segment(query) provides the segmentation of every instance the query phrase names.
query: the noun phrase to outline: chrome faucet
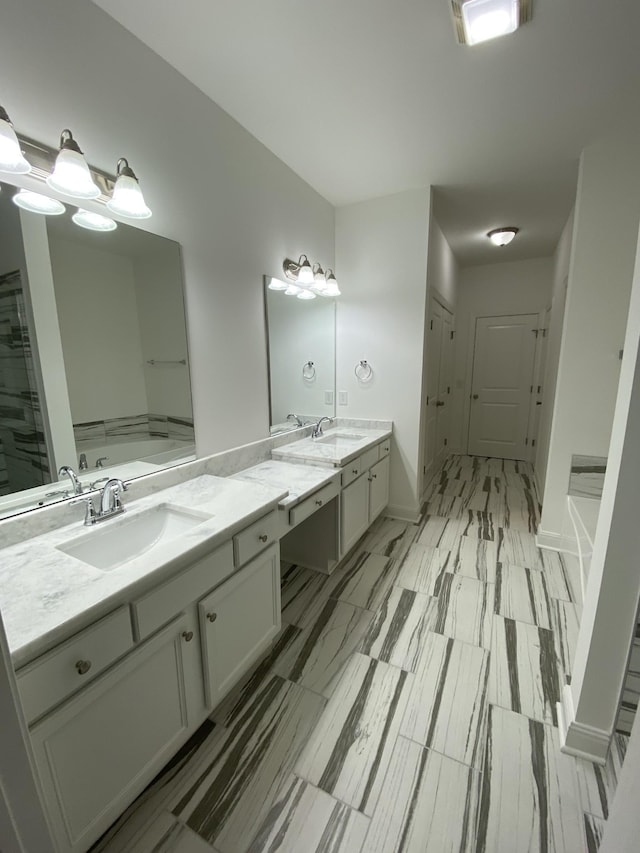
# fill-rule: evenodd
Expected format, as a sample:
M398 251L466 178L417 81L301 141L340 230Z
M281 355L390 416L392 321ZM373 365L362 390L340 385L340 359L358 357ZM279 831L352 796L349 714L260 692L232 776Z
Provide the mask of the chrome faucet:
M312 433L312 437L315 438L322 437L323 433L322 425L324 421L328 421L329 423L333 423L333 418L327 417L329 416L325 416L321 418L314 426Z
M123 481L117 478L112 478L107 481L102 489L100 503L100 510L98 514L98 521L125 511L125 508L120 499L120 494L128 489Z
M81 495L83 492L83 487L72 467L64 465L58 470L58 476L67 476L71 483L74 495Z
M297 426L301 427L304 425L301 419L295 414L291 413L289 414L288 414L286 419L289 420L293 420L296 422Z

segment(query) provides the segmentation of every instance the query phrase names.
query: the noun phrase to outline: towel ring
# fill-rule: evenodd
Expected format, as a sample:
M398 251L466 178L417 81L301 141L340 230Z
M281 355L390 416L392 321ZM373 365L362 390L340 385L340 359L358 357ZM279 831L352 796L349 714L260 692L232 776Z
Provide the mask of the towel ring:
M315 379L316 375L316 370L313 361L309 361L303 365L302 372L303 378L308 381Z
M361 382L366 382L370 381L373 375L373 370L370 364L365 360L361 360L355 367L354 372L357 378Z

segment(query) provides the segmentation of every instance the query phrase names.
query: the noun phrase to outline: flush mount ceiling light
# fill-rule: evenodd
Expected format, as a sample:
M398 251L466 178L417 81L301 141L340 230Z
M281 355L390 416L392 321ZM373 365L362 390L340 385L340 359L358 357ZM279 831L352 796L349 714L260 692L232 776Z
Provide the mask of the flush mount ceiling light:
M501 228L497 228L492 230L487 233L487 237L497 246L503 247L509 244L514 238L520 229L516 227L503 227Z
M59 215L64 213L66 209L63 203L56 200L38 193L22 189L12 197L12 201L19 207L30 212L46 215Z
M46 180L47 185L58 192L75 198L88 199L98 198L101 193L100 189L94 181L86 161L70 130L66 129L62 131L60 142L60 149L56 159L53 173Z
M8 115L4 108L0 105L0 171L5 173L14 174L28 174L31 170L31 166L24 157L20 148L20 144Z
M108 232L117 229L117 223L113 220L100 214L92 212L79 208L72 218L73 222L79 226L86 229L101 232Z
M532 13L532 0L451 0L451 6L453 14L456 37L460 44L473 45L511 33L531 19Z
M107 206L113 213L130 218L139 219L145 219L152 216L152 212L146 204L136 176L125 158L119 158L117 165L117 177L111 200L107 201Z

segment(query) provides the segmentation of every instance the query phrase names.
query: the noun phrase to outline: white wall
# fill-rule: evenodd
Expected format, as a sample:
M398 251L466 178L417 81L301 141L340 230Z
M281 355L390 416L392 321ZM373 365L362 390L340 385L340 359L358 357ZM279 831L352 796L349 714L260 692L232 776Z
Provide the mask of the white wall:
M550 301L553 270L552 258L538 258L523 261L507 262L464 268L460 269L456 315L456 343L455 350L452 451L466 453L468 439L469 411L476 321L477 317L538 313L542 312Z
M410 191L341 208L336 211L336 256L342 292L337 310L337 388L348 392L349 405L336 407L340 417L387 418L394 420L394 439L391 468L390 513L415 520L419 510L419 433L427 264L427 241L430 211L430 189ZM353 370L361 359L367 359L373 370L373 378L368 384L358 383Z
M451 308L456 308L459 271L458 264L441 228L432 213L429 230L429 247L427 280L430 293L436 293L445 300Z
M51 262L71 411L73 424L139 414L148 412L136 299L133 263L129 258L50 235L49 240Z
M82 0L23 0L3 6L0 45L3 61L2 100L18 131L56 147L61 129L70 126L91 163L112 173L119 156L126 156L137 173L154 217L144 226L183 245L197 446L201 455L251 441L268 434L266 351L262 295L263 273L280 269L283 259L305 252L313 260L333 268L334 208L182 76L97 7Z
M581 157L566 306L550 440L547 470L539 537L542 544L559 544L572 454L607 456L620 369L619 351L623 346L640 214L640 168L637 139L625 139L594 145L584 150Z
M547 349L545 370L543 379L542 404L538 428L535 469L539 487L543 492L546 479L546 475L553 408L556 389L569 269L569 265L574 221L573 209L565 225L553 258L553 278L551 298L551 311L549 327L547 331Z

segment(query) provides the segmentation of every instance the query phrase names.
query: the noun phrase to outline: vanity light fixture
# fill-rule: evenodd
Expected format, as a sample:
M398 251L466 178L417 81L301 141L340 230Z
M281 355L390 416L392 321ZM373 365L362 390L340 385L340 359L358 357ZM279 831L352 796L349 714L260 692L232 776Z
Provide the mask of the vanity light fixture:
M331 270L324 271L320 264L316 262L311 266L307 256L302 254L297 263L287 258L283 261L283 269L286 277L291 283L284 292L288 295L295 295L304 300L310 300L319 295L327 297L333 297L341 295L335 277ZM271 279L269 289L284 289L274 285L275 279Z
M77 225L86 229L101 232L109 232L117 229L117 223L112 219L96 213L79 208L76 213L72 215L72 221Z
M513 32L519 27L531 19L532 13L532 0L451 0L456 38L460 44L475 45Z
M126 158L120 158L117 163L117 176L111 199L107 202L107 206L112 212L125 217L137 219L145 219L152 216L152 212L146 204L136 176Z
M24 157L20 148L20 144L10 119L5 109L0 105L0 172L12 174L28 174L31 170L31 166L28 161Z
M503 247L509 244L514 238L519 231L519 228L515 227L503 227L494 229L488 232L487 236L496 246Z
M274 277L270 277L270 282L268 288L275 291L283 291L288 290L289 284L278 279Z
M314 280L314 276L312 268L306 254L301 254L297 263L287 258L283 263L283 268L286 278L295 283L305 285L312 284Z
M30 212L46 215L59 215L64 213L66 209L63 203L57 200L29 190L21 189L12 197L12 201L19 207Z
M301 290L302 289L293 284L289 284L286 290L284 291L285 295L296 296L300 293Z
M46 178L47 185L56 191L74 198L91 199L98 198L101 193L100 189L94 181L83 154L68 128L61 132L59 152L56 159L53 173Z

